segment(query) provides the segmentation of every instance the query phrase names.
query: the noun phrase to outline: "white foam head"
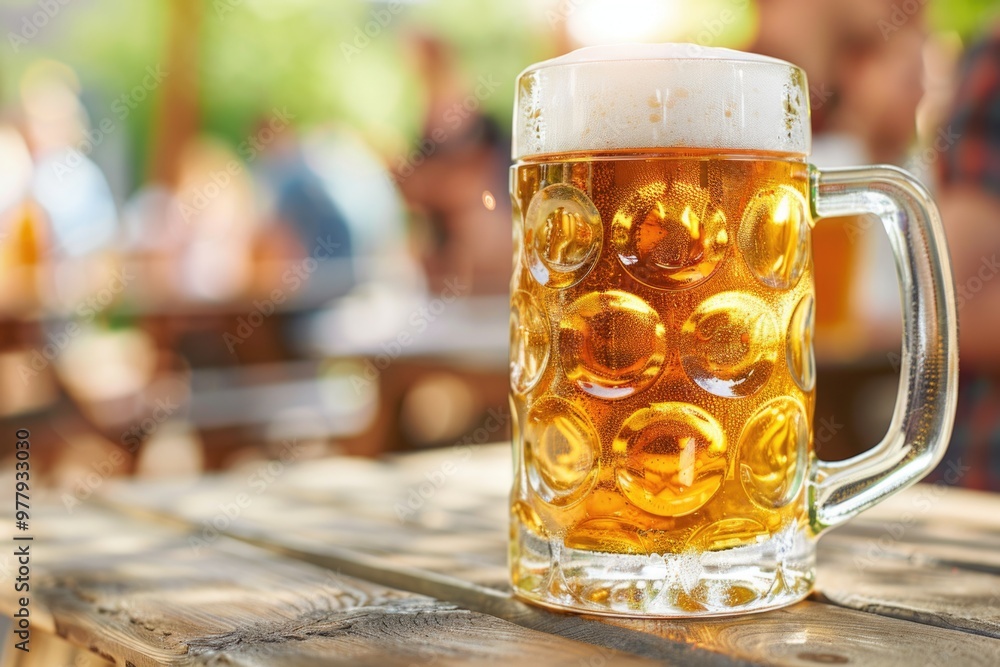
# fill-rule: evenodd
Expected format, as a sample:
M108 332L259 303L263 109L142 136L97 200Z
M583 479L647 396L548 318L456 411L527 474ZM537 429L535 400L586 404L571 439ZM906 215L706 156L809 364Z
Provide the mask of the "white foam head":
M626 149L685 148L761 151L807 155L810 149L808 90L803 70L785 61L728 49L703 47L691 44L632 44L588 47L528 67L518 78L515 103L512 152L515 159L536 155L585 151L593 152Z

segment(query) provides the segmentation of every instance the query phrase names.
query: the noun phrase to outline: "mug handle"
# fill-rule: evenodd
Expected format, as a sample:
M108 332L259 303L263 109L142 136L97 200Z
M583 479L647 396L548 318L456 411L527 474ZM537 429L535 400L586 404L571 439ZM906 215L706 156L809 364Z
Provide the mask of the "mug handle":
M954 286L945 237L937 208L926 189L910 173L890 166L819 170L810 166L811 199L814 218L872 213L880 218L890 240L901 294L903 325L900 382L892 419L885 436L874 448L844 461L829 462L814 458L809 475L810 524L815 535L841 523L926 476L942 458L951 435L957 400L958 374L957 320Z

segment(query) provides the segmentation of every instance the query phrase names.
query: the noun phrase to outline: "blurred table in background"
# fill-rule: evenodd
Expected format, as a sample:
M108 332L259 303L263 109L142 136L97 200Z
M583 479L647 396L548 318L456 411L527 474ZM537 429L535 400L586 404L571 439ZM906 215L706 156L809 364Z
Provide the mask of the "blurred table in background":
M69 514L56 497L40 504L33 516L33 642L44 643L68 665L75 645L122 665L358 665L579 664L782 665L996 665L1000 660L1000 499L991 495L927 485L915 486L821 539L818 590L807 600L785 609L739 617L692 620L620 619L555 613L523 604L510 596L506 565L507 497L511 471L508 446L450 448L381 460L338 458L295 464L293 451L284 460L194 480L116 484ZM12 586L0 587L0 608L10 616L15 608ZM63 664L36 661L32 652L18 667Z
M353 360L358 366L348 379L357 394L375 389L378 405L369 429L342 443L350 454L370 455L427 446L451 444L473 433L495 413L508 414L509 370L509 299L506 295L469 297L460 295L461 285L432 298L383 292L355 295L299 320L292 331L301 355L332 360ZM507 430L489 432L489 440L501 439Z
M9 388L0 404L0 424L31 430L38 438L40 472L49 472L74 435L94 435L111 446L130 447L132 430L164 402L176 407L165 417L188 431L201 452L198 458L206 470L224 469L243 456L266 456L269 449L287 439L310 439L332 451L366 455L451 444L476 431L493 414L507 414L508 297L465 296L462 285L430 297L417 286L402 290L371 282L336 293L350 269L345 261L329 260L314 270L308 282L282 280L290 265L275 262L262 267L258 282L283 286L269 291L261 289L222 301L148 290L175 283L155 276L170 267L125 264L120 294L82 320L73 306L41 305L0 317L0 337L13 347L6 354L0 339L0 387ZM134 447L120 473L135 472ZM475 442L503 438L507 426ZM130 380L117 389L114 381L125 376Z

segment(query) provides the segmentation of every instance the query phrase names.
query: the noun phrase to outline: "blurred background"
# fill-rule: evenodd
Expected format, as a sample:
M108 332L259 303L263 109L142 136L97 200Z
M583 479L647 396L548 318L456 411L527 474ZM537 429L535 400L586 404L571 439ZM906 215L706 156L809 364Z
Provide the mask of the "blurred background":
M809 73L817 166L886 162L910 168L940 197L955 255L963 322L963 403L955 455L987 463L961 479L968 486L995 487L986 451L1000 443L992 334L1000 324L1000 281L991 251L1000 249L1000 110L997 0L511 0L507 2L308 0L2 0L0 12L0 431L32 430L33 469L72 498L85 499L110 477L197 474L279 456L292 441L300 458L345 454L368 456L437 446L498 441L508 438L508 283L512 242L507 177L514 77L529 64L585 45L624 41L683 41L757 51L799 63ZM899 305L889 250L875 221L861 218L825 222L816 229L818 396L815 445L823 458L844 458L875 444L889 422L899 365Z

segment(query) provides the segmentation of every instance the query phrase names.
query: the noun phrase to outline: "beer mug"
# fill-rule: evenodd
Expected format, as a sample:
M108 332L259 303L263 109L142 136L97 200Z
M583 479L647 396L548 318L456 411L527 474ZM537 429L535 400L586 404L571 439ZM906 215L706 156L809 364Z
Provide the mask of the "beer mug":
M715 615L775 608L804 598L813 587L817 536L925 476L941 459L952 429L957 389L956 313L951 273L938 212L926 191L908 172L885 166L820 171L810 165L809 93L803 70L784 61L723 49L665 44L593 47L531 66L518 77L514 112L512 185L514 260L511 294L511 391L515 477L511 498L510 566L514 594L535 604L587 613L638 616ZM880 216L891 241L903 302L901 381L889 433L873 448L845 462L817 459L812 448L816 374L812 343L814 316L811 229L819 218L863 213Z

